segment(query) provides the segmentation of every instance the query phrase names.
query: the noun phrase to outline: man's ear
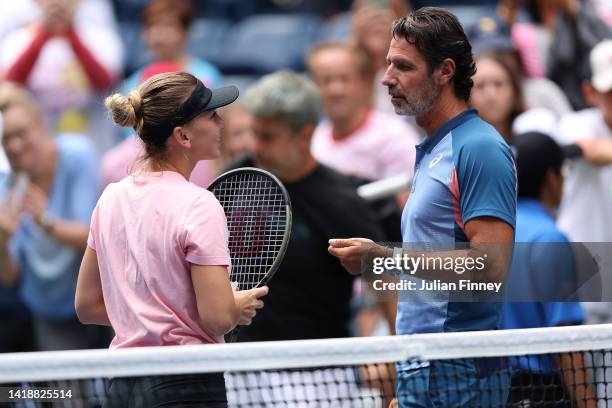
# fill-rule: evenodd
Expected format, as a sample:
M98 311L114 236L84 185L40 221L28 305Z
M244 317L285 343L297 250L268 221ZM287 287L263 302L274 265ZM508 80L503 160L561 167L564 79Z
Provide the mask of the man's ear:
M316 124L306 124L298 133L298 137L300 140L300 144L301 144L305 146L310 150L310 146L313 135L316 128Z
M439 84L442 85L452 82L456 72L456 65L454 60L450 58L445 58L440 64L437 69L439 78Z
M191 141L190 136L185 128L181 126L178 126L173 129L171 137L176 141L176 143L184 147L190 148L191 146Z

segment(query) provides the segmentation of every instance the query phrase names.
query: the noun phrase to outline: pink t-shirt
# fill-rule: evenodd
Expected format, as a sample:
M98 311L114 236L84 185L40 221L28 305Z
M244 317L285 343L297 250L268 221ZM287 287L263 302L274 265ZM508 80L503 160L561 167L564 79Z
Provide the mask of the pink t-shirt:
M146 346L215 343L223 342L223 338L212 336L200 322L195 295L190 273L190 263L203 265L230 265L227 224L223 209L212 193L189 182L176 172L165 171L139 174L109 185L100 198L93 214L88 244L97 254L105 305L115 334L110 347L115 348Z
M394 116L381 112L371 111L361 126L345 138L338 140L334 140L332 126L329 121L323 122L317 126L313 138L311 148L314 157L322 163L342 173L361 177L372 180L376 180L404 173L412 176L415 160L416 151L415 146L419 141L416 131L400 119Z

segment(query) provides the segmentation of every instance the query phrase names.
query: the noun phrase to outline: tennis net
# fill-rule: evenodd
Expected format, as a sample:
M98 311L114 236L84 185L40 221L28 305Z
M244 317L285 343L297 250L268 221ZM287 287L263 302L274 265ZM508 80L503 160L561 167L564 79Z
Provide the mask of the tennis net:
M167 406L224 406L212 404L188 404L201 396L194 385L203 381L212 393L219 391L227 398L231 407L385 407L396 397L406 406L474 406L556 407L561 406L600 407L612 406L612 325L588 326L460 333L426 334L407 336L311 340L172 347L138 348L126 350L89 350L8 354L0 355L0 406L7 403L25 407L36 407L51 400L55 406L77 407L116 406L152 407L162 399L171 397ZM396 395L396 385L399 381L401 395Z

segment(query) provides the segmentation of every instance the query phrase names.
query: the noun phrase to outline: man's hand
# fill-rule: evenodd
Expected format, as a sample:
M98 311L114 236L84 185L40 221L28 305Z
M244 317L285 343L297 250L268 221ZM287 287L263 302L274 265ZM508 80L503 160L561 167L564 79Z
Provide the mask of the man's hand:
M33 219L37 224L41 225L44 215L48 205L48 198L46 193L39 187L31 183L25 195L23 205L23 210L31 215Z
M604 166L612 164L612 141L607 139L584 139L576 141L576 144L582 149L583 159L597 166Z
M374 256L374 252L379 253L383 256L385 256L385 247L378 245L369 239L361 238L350 238L348 239L330 239L328 250L331 255L338 257L344 268L350 273L356 275L361 273L362 269L362 262L368 257Z
M44 26L49 33L56 35L60 35L64 34L68 31L72 24L78 3L78 0L43 0L39 2L43 16L43 22Z

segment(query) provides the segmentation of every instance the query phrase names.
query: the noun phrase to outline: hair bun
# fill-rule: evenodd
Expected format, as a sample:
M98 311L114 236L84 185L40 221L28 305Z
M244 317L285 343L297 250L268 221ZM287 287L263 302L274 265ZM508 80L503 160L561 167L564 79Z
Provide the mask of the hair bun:
M136 116L140 116L141 112L141 107L142 99L140 93L136 90L132 90L127 96L128 101L129 101L133 108Z
M135 128L137 124L142 118L139 118L141 109L142 99L140 93L136 90L132 91L126 96L119 93L116 93L106 98L105 105L111 112L114 123L121 126Z

